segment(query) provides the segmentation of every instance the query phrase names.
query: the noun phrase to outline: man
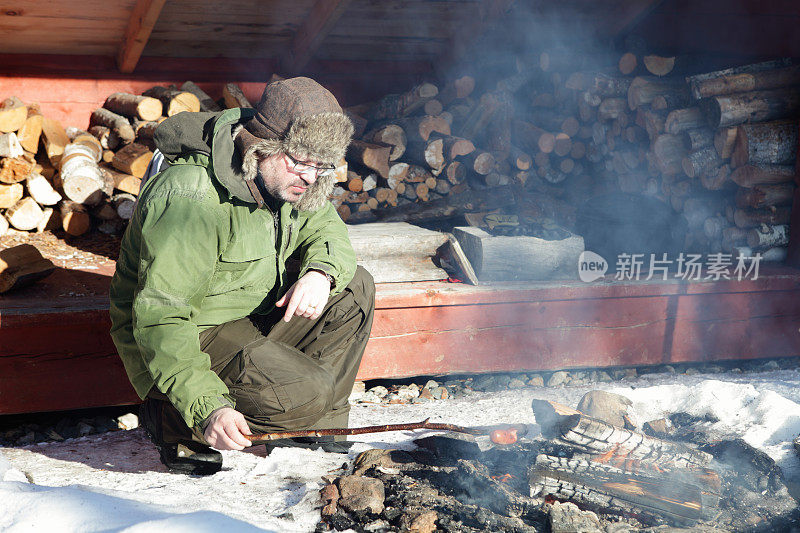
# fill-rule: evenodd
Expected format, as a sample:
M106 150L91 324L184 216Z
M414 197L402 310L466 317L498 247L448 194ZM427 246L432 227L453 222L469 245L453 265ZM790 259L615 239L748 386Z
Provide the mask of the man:
M332 94L310 78L293 78L268 84L256 109L231 109L218 113L181 113L161 123L154 139L168 166L143 185L135 213L123 238L117 268L111 284L111 334L132 384L144 402L139 417L169 469L196 474L214 473L221 467L221 454L211 449L240 450L250 445L245 435L266 431L347 427L349 408L348 399L370 330L374 307L374 286L371 276L357 265L345 226L327 199L335 182L333 167L344 155L354 129ZM286 441L284 445L320 445L328 451L346 451L346 443Z

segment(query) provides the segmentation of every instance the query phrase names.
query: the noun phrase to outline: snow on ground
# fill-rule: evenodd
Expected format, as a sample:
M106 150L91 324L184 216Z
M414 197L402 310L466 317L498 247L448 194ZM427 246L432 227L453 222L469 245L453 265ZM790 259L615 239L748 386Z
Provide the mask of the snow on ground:
M342 474L346 461L369 447L413 447L412 440L421 433L405 432L360 435L348 457L318 451L279 449L265 457L261 445L246 452L224 452L224 470L211 477L193 477L168 473L141 430L115 432L56 443L0 449L0 530L13 532L30 530L158 532L167 529L174 531L312 531L319 517L318 491L322 486L321 476ZM680 411L699 416L709 413L720 419L711 428L724 435L739 435L774 458L789 479L800 483L800 463L790 443L800 432L800 372L791 370L759 373L695 375L648 374L636 380L576 387L552 388L539 387L496 393L473 393L459 399L408 405L353 405L351 426L412 422L426 419L465 425L505 423L535 423L529 404L532 398L548 399L575 406L582 395L593 388L609 390L630 397L642 422Z

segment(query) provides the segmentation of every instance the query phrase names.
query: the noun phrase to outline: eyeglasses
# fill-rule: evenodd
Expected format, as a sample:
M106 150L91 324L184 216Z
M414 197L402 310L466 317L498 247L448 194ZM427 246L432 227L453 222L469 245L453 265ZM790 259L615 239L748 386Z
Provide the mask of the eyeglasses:
M286 152L284 155L291 161L290 167L295 171L299 173L313 173L319 177L330 175L334 172L336 167L333 165L322 165L318 166L307 162L298 160Z

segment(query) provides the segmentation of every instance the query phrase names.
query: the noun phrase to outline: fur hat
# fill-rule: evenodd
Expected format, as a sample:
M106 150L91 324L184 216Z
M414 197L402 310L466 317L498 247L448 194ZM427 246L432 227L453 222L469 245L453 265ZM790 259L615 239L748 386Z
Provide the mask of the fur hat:
M267 85L257 106L255 116L234 132L235 142L242 156L242 171L255 199L261 205L260 196L256 194L253 181L257 175L259 158L281 153L288 153L298 158L326 164L337 164L344 156L354 131L352 123L342 110L333 94L311 78L298 77L274 82ZM336 182L333 176L319 177L295 205L298 210L313 211L323 206Z

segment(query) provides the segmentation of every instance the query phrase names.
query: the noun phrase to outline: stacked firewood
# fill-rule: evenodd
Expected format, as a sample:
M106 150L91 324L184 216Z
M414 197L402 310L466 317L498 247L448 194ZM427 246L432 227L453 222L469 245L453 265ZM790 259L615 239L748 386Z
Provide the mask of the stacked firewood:
M452 201L444 208L402 208L402 204L428 202L470 189L486 196L508 194L507 184L517 185L514 192L531 191L535 199L534 213L569 228L576 208L594 194L618 191L648 195L667 203L688 222L686 251L752 253L786 245L797 148L797 118L800 113L800 69L785 59L697 75L704 61L628 53L614 59L608 55L550 49L533 61L519 61L515 72L493 84L478 88L474 79L467 76L448 83L443 90L430 83L422 83L404 94L390 95L373 104L348 109L362 133L348 154L349 174L334 198L343 219L413 220L389 214L393 211L411 213L421 221L420 211L457 215ZM775 250L766 255L779 260L781 251Z
M0 218L0 234L7 232L10 226L17 230L63 229L67 234L75 236L88 232L93 226L105 233L120 233L132 216L141 181L152 158L154 146L153 137L157 125L167 117L183 111L217 111L222 108L192 82L188 81L179 88L156 86L139 95L124 93L115 93L108 96L103 105L91 114L88 131L70 127L65 128L56 121L43 117L37 105L26 106L17 98L9 98L0 104L0 210L5 216ZM230 83L223 92L225 107L250 106L238 87Z
M62 201L62 194L56 190L53 184L57 166L65 156L65 152L71 141L61 124L43 115L36 104L27 105L18 98L13 96L0 102L0 214L0 236L12 230L21 231L44 231L58 222L58 206ZM81 147L90 150L95 147L94 139L74 139Z

